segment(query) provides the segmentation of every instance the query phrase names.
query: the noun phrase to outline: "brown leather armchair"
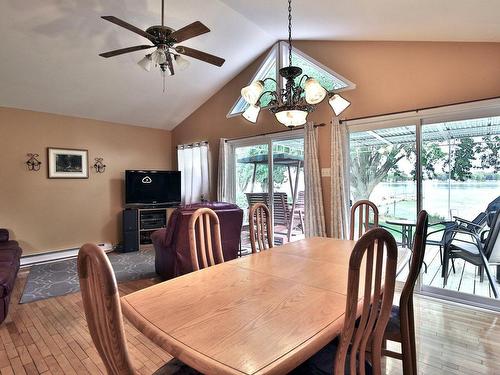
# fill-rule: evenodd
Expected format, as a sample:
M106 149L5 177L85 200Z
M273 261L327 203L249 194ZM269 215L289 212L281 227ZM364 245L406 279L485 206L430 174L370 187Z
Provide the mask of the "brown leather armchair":
M207 207L215 211L219 218L221 230L221 238L224 261L235 259L238 255L242 225L243 217L243 211L237 205L221 202L206 202L183 206L175 210L170 217L167 227L154 232L151 237L155 250L155 271L164 279L170 279L193 271L190 254L188 234L188 225L190 217L195 210L202 207Z
M22 251L17 242L13 240L9 240L9 232L5 229L0 229L0 323L4 321L7 315L10 299L14 286L15 281L20 265L20 259Z

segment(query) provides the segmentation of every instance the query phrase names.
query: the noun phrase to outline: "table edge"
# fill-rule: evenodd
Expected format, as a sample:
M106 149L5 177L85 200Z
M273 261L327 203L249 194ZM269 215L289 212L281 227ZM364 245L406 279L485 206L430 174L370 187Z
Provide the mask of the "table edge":
M204 373L220 373L221 371L226 374L232 374L239 375L246 374L206 356L164 332L160 330L153 324L138 312L135 309L126 299L127 295L120 298L123 314L139 332L143 333L148 338L163 349L172 356L180 360L184 363Z

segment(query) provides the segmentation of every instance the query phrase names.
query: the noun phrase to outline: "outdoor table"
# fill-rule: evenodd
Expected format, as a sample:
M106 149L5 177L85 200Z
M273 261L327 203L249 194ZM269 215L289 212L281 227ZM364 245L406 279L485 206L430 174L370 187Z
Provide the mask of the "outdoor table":
M395 219L391 220L386 220L386 224L401 226L402 240L402 247L406 247L411 249L413 245L413 229L416 225L416 222L411 220L403 219Z

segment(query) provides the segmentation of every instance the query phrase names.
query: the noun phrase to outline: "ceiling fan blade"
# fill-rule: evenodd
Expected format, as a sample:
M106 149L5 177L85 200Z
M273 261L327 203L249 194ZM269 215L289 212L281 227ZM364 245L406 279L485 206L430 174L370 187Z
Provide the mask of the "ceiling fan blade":
M191 48L182 46L178 46L174 48L178 53L195 58L214 65L219 66L219 67L223 65L225 61L225 59Z
M175 39L178 43L197 36L201 35L210 31L211 30L199 21L196 21L174 32L169 36Z
M139 46L129 47L115 50L99 54L99 56L101 56L107 58L127 53L146 49L153 48L156 46L148 45L141 45Z
M143 30L124 21L116 17L112 16L101 16L101 18L122 27L126 29L142 36L148 39L154 43L156 43L156 39L153 35L148 33Z

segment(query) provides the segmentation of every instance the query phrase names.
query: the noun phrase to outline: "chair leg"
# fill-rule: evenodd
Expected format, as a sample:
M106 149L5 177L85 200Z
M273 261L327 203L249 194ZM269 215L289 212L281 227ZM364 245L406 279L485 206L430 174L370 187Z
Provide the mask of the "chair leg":
M402 309L400 305L401 310L400 311L401 337L401 349L402 357L403 375L413 375L412 362L412 352L410 340L410 331L408 315L408 309L403 308Z
M446 250L444 253L444 257L443 274L443 287L446 287L447 282L448 278L449 270L449 255Z
M439 249L440 259L441 264L443 267L443 252L442 245L439 245Z
M409 339L410 343L411 357L412 371L413 375L417 375L417 361L416 342L415 333L414 314L413 301L414 300L410 299L409 306L408 318L409 322L408 327L409 325Z
M499 298L499 294L495 281L492 276L488 266L486 263L484 266L484 269L486 273L488 279L492 290L494 295L495 299L498 299ZM483 261L484 263L484 259L483 257Z
M483 266L481 265L479 266L478 267L478 272L480 279L481 284L484 280L484 273Z

